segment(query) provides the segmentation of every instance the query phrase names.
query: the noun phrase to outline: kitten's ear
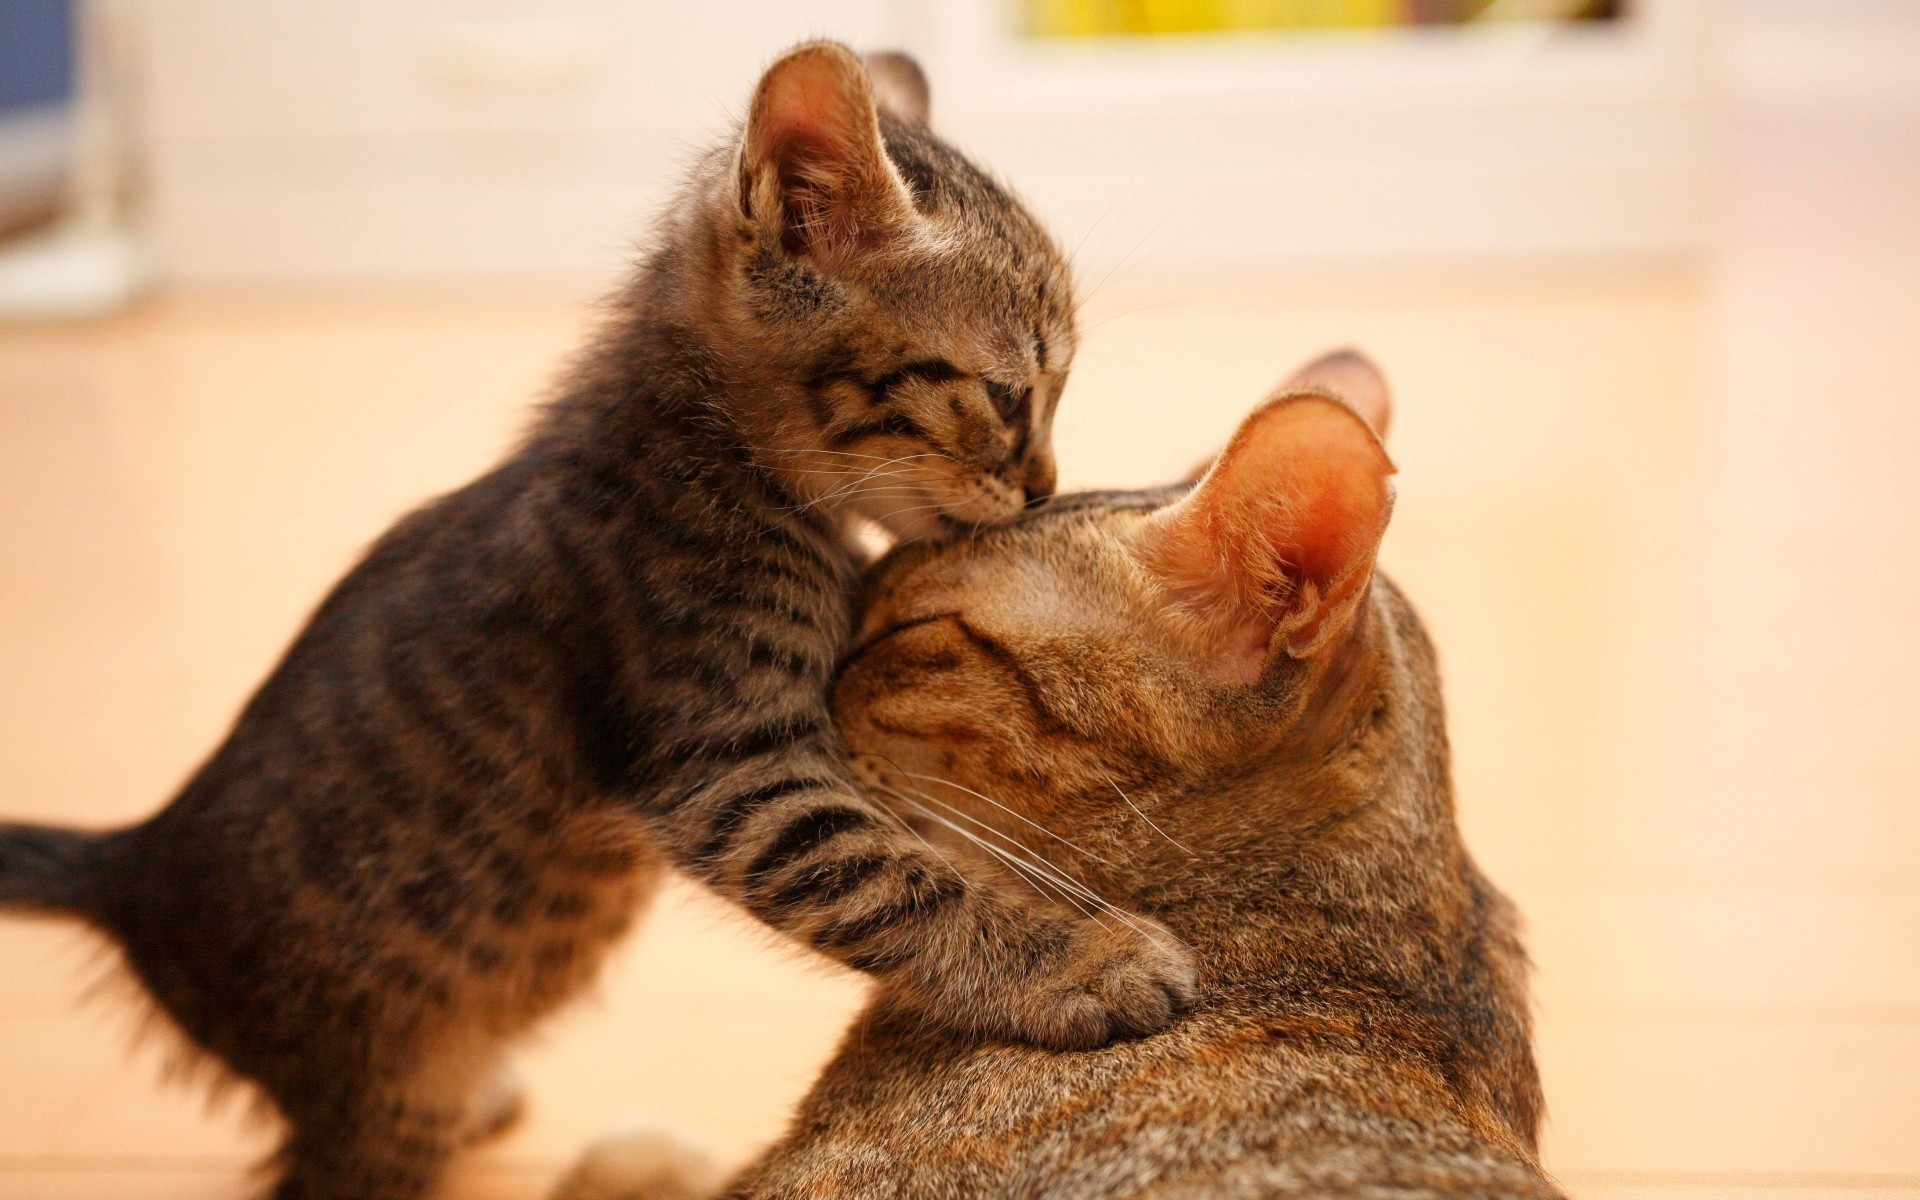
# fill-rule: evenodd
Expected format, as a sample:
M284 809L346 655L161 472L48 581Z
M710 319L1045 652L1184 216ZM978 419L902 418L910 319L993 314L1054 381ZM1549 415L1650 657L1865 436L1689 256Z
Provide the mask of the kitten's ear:
M1287 393L1250 415L1192 493L1148 520L1135 544L1142 561L1167 589L1207 661L1208 668L1229 681L1255 683L1278 655L1306 658L1330 646L1348 626L1366 594L1393 500L1388 478L1395 470L1375 433L1351 408L1320 393Z
M1359 351L1348 348L1326 354L1299 369L1278 390L1276 394L1309 391L1330 395L1345 402L1364 418L1382 440L1387 437L1392 411L1390 390L1383 373L1373 361Z
M880 107L900 120L924 127L930 125L930 87L924 71L912 57L900 51L875 51L862 56L872 81L876 99Z
M811 258L830 269L841 258L885 236L914 215L911 197L884 150L877 120L872 84L859 59L848 48L828 41L802 44L772 65L761 78L748 115L739 168L742 207L748 217L774 227L788 253Z

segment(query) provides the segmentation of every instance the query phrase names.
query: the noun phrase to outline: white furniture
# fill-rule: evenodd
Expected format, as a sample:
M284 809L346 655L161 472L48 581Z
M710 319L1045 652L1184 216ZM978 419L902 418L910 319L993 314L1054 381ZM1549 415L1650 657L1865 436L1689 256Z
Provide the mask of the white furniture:
M1703 5L1692 0L1639 0L1621 20L1566 25L1485 25L1297 34L1042 42L1019 37L1005 14L975 0L926 0L919 35L946 125L1043 207L1069 238L1086 234L1091 258L1218 270L1334 262L1689 254L1703 244L1715 156L1709 120L1709 27Z
M907 45L933 74L937 123L997 169L1050 218L1089 270L1125 257L1142 267L1261 269L1315 261L1687 253L1700 243L1711 157L1704 113L1706 31L1694 0L1642 0L1619 28L1447 30L1123 44L1029 45L1011 34L1011 15L994 0L709 0L693 6L611 0L152 0L148 8L152 209L164 273L176 279L607 278L616 271L689 155L737 114L759 64L797 37L826 33L862 45Z

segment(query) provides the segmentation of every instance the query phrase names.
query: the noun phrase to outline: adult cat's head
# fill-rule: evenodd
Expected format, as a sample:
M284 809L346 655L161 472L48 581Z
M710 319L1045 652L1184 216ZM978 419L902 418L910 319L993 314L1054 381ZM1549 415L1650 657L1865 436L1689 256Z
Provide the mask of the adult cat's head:
M1395 671L1425 693L1433 685L1424 645L1405 645L1412 619L1390 589L1374 587L1374 558L1391 509L1391 464L1362 407L1385 424L1385 387L1365 361L1348 355L1337 361L1365 373L1342 400L1321 382L1332 359L1315 365L1313 379L1290 383L1249 417L1195 488L1062 497L1014 527L980 534L943 549L911 548L896 554L872 581L864 621L838 690L842 726L854 748L891 787L933 796L1038 847L1045 837L998 814L980 796L1006 803L1042 826L1084 828L1096 842L1152 833L1138 820L1115 822L1126 797L1166 809L1154 819L1179 841L1233 840L1251 820L1272 831L1346 803L1316 783L1311 795L1275 795L1260 814L1220 799L1270 771L1291 780L1316 771L1335 783L1383 766L1379 708L1396 688ZM1402 728L1409 714L1392 714L1396 736L1427 731Z
M1072 288L1065 261L1048 235L1006 189L930 132L926 81L913 61L895 53L860 59L837 43L815 42L796 48L766 70L735 139L703 161L667 227L682 259L642 286L674 293L680 317L720 354L703 368L719 375L750 445L776 448L766 464L808 503L858 512L911 539L1007 520L1055 487L1050 424L1075 348Z
M1385 384L1365 360L1341 354L1312 365L1248 418L1196 487L1062 497L1018 523L942 546L905 547L875 572L862 627L835 693L838 721L875 793L892 796L901 815L984 870L1007 870L1066 905L1151 915L1194 946L1204 975L1200 1019L1251 1022L1259 1037L1357 1039L1355 1020L1377 1022L1378 1036L1352 1042L1355 1055L1417 1053L1520 1147L1532 1144L1540 1097L1526 1029L1525 964L1509 905L1476 871L1456 831L1436 662L1416 615L1373 568L1391 508Z

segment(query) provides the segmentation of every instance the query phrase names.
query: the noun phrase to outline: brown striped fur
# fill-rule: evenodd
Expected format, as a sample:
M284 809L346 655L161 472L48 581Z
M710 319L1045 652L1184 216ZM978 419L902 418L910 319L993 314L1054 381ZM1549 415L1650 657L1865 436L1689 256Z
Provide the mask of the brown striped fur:
M727 1197L939 1198L969 1196L1337 1199L1558 1198L1535 1161L1541 1097L1530 1045L1524 962L1514 910L1475 868L1457 833L1434 649L1404 596L1371 569L1389 503L1386 457L1354 411L1385 425L1384 383L1349 356L1320 364L1253 416L1198 489L1064 497L1020 523L940 547L908 547L877 570L858 641L837 688L837 718L875 786L893 793L900 816L976 873L1019 867L1040 891L1116 922L1151 916L1196 950L1202 995L1190 1015L1161 1034L1080 1053L1050 1052L932 1029L883 992L856 1024L781 1142L726 1188ZM632 1183L657 1141L641 1137L593 1154L562 1190L568 1200L644 1200L667 1193ZM1356 393L1350 410L1323 396L1334 380Z
M927 1021L1066 1047L1164 1027L1191 993L1189 956L1169 939L1112 930L961 875L856 790L826 706L833 668L846 643L857 567L847 523L863 516L913 539L1007 520L1053 489L1049 423L1075 345L1067 275L1054 245L1005 190L928 131L916 67L885 59L893 108L847 49L817 42L788 53L763 76L743 129L701 161L600 337L520 448L482 479L407 516L333 589L209 760L153 820L107 834L0 824L0 905L83 917L119 944L133 972L189 1043L259 1090L288 1122L278 1200L411 1200L432 1190L453 1150L499 1126L507 1110L493 1081L512 1040L586 984L669 865L683 869L784 933L882 979Z

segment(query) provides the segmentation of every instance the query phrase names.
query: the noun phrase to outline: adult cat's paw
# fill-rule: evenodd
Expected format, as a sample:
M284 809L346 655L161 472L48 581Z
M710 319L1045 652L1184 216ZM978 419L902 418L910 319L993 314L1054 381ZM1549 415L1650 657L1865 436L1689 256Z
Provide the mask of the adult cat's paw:
M1024 995L1017 996L1010 1017L1016 1037L1055 1049L1092 1049L1120 1039L1151 1035L1167 1028L1194 1005L1198 991L1198 974L1192 951L1165 929L1136 916L1133 926L1083 921L1069 942L1058 971L1039 977Z

